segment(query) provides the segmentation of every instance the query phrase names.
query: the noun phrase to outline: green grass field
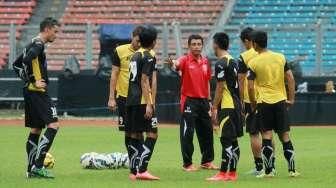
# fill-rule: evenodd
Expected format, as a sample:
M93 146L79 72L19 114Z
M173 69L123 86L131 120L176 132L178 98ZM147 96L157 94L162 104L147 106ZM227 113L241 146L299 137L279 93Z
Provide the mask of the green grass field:
M239 171L240 175L237 182L208 182L204 180L217 172L202 170L192 173L186 173L181 170L181 158L178 131L178 127L170 128L161 128L159 132L160 135L149 168L152 173L161 177L161 180L156 182L130 182L128 179L128 169L110 170L86 170L81 168L79 161L81 154L92 151L99 152L112 152L117 151L124 152L123 136L116 128L106 127L62 127L50 151L56 159L56 165L52 172L57 176L55 180L33 179L25 179L26 164L25 143L28 130L22 127L4 125L0 127L1 134L0 141L1 152L0 157L1 164L0 167L0 188L19 187L107 187L184 187L190 188L203 187L247 187L252 188L273 187L271 188L296 187L304 188L311 187L332 187L336 186L335 174L336 174L336 148L334 140L336 133L336 128L316 128L298 127L292 129L292 138L297 155L296 154L297 169L301 172L302 176L294 179L287 177L287 165L282 155L282 146L277 142L276 160L277 176L271 179L257 179L250 175L244 174L253 167L253 164L247 136L240 140L241 152L241 159L239 163ZM219 165L221 149L218 138L216 136L215 145L216 154L215 161ZM200 162L200 155L197 143L195 144L194 163L197 164Z

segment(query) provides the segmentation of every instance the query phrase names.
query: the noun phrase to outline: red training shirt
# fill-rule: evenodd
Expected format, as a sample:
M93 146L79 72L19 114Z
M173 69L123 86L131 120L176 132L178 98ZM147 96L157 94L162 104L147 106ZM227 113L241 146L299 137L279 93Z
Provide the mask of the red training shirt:
M207 59L207 58L201 56L198 60L196 57L195 57L190 53L188 54L183 56L178 59L179 64L176 68L181 72L181 107L183 110L184 104L184 100L182 99L186 97L201 98L208 98L209 94L209 82L211 78L211 70L210 65Z

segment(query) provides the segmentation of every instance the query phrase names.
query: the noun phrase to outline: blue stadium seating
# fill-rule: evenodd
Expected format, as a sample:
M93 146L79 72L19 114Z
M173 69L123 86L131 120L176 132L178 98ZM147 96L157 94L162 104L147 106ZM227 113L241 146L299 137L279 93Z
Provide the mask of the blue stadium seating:
M294 60L300 56L306 56L306 59L302 61L302 67L305 74L309 75L315 73L316 61L316 31L307 27L307 26L315 24L320 20L328 27L323 28L322 51L322 68L325 73L330 73L336 71L336 1L334 0L248 0L237 0L230 19L228 23L229 26L238 26L241 28L248 26L266 28L269 33L269 48L275 51L284 53L289 61ZM240 48L232 46L231 53L238 57L240 52ZM303 30L285 29L285 27L289 28L293 28L297 26L306 27L308 28ZM238 38L233 33L229 35L232 38Z

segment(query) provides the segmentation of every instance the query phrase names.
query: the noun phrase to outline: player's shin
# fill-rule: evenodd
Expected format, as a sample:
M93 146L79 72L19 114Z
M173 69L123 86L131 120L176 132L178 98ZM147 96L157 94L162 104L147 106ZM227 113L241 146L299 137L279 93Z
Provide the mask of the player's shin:
M26 148L28 163L27 172L30 172L32 167L35 163L35 159L37 151L38 143L39 138L40 134L36 134L30 133L28 137L28 139L26 143Z
M152 154L153 153L157 138L155 138L147 137L142 147L143 147L143 151L140 158L139 171L141 173L147 171L148 164L151 158Z
M230 172L235 172L237 168L237 165L239 161L240 155L240 149L238 143L238 141L236 140L232 142L232 158L230 162Z
M289 142L285 142L281 143L283 144L283 149L284 155L287 161L288 165L288 171L291 172L295 172L295 159L294 161L295 154L293 146L291 142L292 141L287 141Z
M52 128L47 128L43 136L42 136L38 145L36 157L35 163L36 162L35 166L38 168L42 168L43 166L43 162L45 158L46 154L49 150L57 133L58 129Z
M272 140L267 139L263 139L262 144L262 159L264 163L265 169L265 173L268 174L272 171L273 165L273 159L272 159L274 154L272 146Z
M228 139L221 137L220 139L222 147L222 158L220 170L222 172L227 172L230 167L230 163L233 156L232 153L232 148L231 141Z

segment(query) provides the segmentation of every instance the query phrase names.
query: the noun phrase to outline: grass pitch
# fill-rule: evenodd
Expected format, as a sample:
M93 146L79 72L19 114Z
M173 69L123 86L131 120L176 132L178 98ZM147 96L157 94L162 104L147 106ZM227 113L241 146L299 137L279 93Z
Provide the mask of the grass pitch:
M102 153L113 152L125 152L123 136L115 127L96 127L92 126L80 127L62 127L59 132L50 151L57 161L53 172L56 176L55 180L35 179L25 179L26 162L25 145L28 129L21 127L3 124L0 128L1 133L0 142L1 153L0 158L0 188L19 187L78 187L82 188L87 187L182 187L190 188L203 187L242 187L257 188L270 187L274 188L293 187L315 187L336 187L336 148L334 138L336 134L336 128L302 127L292 127L292 138L296 152L296 165L302 176L298 178L289 178L287 172L287 165L282 154L282 147L277 139L276 152L276 158L277 176L271 179L258 179L245 173L254 166L251 154L247 135L240 139L241 153L241 159L238 166L239 178L237 182L208 182L204 179L213 175L218 171L201 170L193 173L186 173L181 170L181 159L178 128L159 128L159 138L149 168L153 174L159 176L162 180L155 182L129 182L127 169L111 170L88 170L82 169L79 163L80 156L84 153L93 151ZM215 135L215 162L219 165L221 149L218 137ZM195 138L194 164L200 164L200 155L198 145Z

